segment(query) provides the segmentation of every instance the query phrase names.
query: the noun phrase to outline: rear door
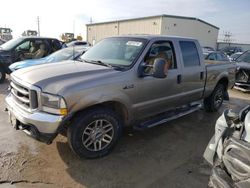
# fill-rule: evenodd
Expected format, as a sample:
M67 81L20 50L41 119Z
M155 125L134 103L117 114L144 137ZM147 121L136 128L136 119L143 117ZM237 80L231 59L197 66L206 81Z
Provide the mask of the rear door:
M194 40L179 40L180 56L182 68L182 73L179 77L181 84L182 88L183 102L186 103L197 101L203 97L204 88L205 84L206 74L204 60L198 41Z

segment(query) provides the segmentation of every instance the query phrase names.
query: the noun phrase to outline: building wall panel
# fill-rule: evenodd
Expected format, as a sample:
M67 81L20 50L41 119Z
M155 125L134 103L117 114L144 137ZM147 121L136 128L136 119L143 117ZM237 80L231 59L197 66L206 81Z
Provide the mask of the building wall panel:
M168 35L173 35L177 36L190 37L198 39L202 47L203 46L209 46L215 48L216 48L216 46L218 35L219 30L211 26L201 22L197 20L186 19L174 18L163 17L161 32L161 34Z

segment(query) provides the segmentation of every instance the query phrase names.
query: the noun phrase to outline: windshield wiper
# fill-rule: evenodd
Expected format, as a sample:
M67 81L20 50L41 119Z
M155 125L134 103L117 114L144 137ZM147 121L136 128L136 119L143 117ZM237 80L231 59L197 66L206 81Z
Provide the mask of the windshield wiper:
M111 68L113 68L113 66L107 63L103 62L99 60L88 60L82 59L80 60L84 61L88 63L91 63L100 65L105 66Z

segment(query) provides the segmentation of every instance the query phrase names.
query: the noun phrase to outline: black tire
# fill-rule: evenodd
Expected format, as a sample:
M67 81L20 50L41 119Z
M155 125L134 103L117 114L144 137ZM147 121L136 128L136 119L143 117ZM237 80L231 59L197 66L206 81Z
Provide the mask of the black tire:
M3 83L5 81L6 75L5 71L1 66L0 69L0 83Z
M217 84L217 85L211 95L205 99L204 100L204 107L206 111L210 112L214 112L218 111L222 104L224 100L225 90L225 86L222 84Z
M81 158L88 158L90 159L102 157L110 153L116 144L122 132L122 122L120 118L116 113L109 109L105 108L94 108L94 109L84 112L77 114L72 123L69 127L67 131L68 142L70 147L73 151L75 153ZM108 125L110 130L111 129L108 133L104 132L104 131ZM109 139L110 143L107 143L107 135L113 139ZM97 126L100 128L96 128L96 122L100 124L101 121L101 125ZM98 148L98 151L96 151L97 147L97 141L98 143L98 147L105 147L103 148ZM106 125L102 125L106 123ZM94 125L94 127L91 126Z

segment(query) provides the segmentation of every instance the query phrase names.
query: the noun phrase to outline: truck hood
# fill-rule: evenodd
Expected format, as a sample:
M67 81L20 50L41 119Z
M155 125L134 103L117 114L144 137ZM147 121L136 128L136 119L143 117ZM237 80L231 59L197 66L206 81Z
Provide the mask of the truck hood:
M35 85L39 87L44 91L51 93L55 93L59 94L62 92L66 91L75 86L82 83L90 80L94 80L101 79L101 77L120 72L111 68L99 65L86 63L77 61L67 60L69 61L64 61L59 63L53 64L46 64L34 66L18 70L12 73L11 75L14 79L16 78L30 84Z
M242 69L250 69L250 63L244 62L238 62L236 63L237 67L240 67Z

